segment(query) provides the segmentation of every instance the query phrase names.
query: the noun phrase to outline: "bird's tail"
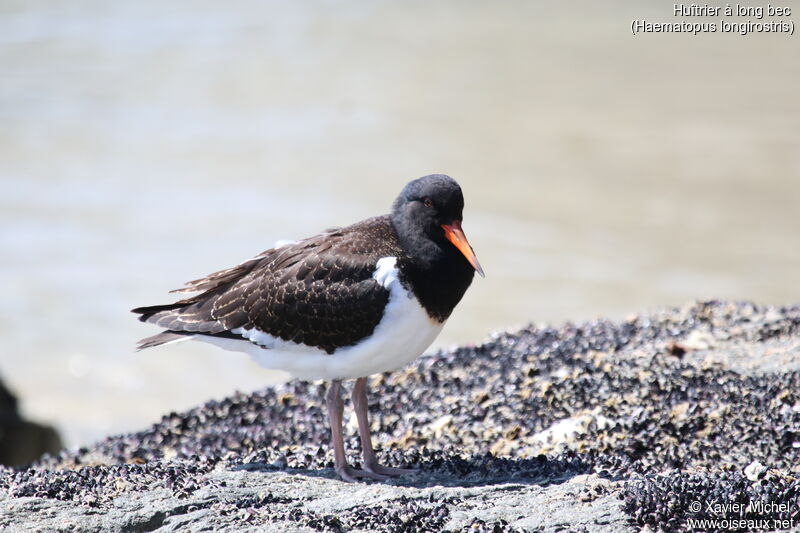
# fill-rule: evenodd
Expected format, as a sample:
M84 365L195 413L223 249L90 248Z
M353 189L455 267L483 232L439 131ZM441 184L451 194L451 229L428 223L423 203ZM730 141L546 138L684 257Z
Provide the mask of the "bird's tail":
M164 311L171 311L183 308L191 301L188 300L168 304L151 306L145 306L132 309L131 312L141 315L137 318L143 322L148 322L155 315Z
M185 340L189 339L194 334L190 332L180 332L165 330L163 332L153 336L145 338L139 341L136 348L138 352L144 349Z

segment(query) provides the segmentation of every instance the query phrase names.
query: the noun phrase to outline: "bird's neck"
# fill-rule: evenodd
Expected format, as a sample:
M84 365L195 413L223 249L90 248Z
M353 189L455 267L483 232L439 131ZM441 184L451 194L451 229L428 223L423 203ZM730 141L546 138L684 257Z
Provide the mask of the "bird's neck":
M441 323L447 319L461 299L472 281L475 271L463 254L447 241L437 242L420 230L416 230L412 224L404 224L392 217L392 224L397 235L400 246L405 253L398 260L397 266L400 270L400 280L407 289L411 290L431 318Z
M411 290L431 318L441 323L449 317L455 306L459 303L474 277L474 269L457 249L446 243L443 248L436 247L437 253L429 255L407 255L399 261L400 277L402 283ZM453 247L452 252L446 247Z

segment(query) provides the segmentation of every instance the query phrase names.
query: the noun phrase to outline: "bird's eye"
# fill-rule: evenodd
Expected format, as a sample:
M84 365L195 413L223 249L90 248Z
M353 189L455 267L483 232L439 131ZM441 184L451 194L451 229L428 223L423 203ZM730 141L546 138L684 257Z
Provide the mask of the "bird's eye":
M433 207L433 203L431 199L426 197L426 198L423 199L423 203L425 207L429 207L427 208Z

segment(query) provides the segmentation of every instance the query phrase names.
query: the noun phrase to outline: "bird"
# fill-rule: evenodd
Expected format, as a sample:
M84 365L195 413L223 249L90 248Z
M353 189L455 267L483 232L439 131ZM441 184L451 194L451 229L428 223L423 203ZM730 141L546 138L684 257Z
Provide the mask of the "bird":
M343 481L380 480L411 473L410 469L381 466L373 448L368 417L367 379L370 375L395 370L420 356L433 342L470 285L476 272L484 278L483 270L462 229L464 199L459 183L445 174L432 174L410 181L395 199L389 214L369 218L346 227L330 229L300 241L284 241L238 265L189 282L172 293L198 293L169 304L133 308L140 321L159 325L164 331L138 342L138 350L190 339L249 354L262 367L288 372L292 378L330 381L325 400L331 432L335 472ZM342 420L343 414L342 381L355 379L351 395L358 426L363 461L360 470L348 464L343 441Z

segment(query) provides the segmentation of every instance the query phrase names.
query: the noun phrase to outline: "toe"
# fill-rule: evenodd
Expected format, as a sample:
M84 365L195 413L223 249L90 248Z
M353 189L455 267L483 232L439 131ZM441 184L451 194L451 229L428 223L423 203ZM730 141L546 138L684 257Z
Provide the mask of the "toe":
M413 469L396 468L390 467L386 467L379 464L369 465L365 467L367 471L387 477L393 477L405 475L413 473L417 471Z
M355 469L349 466L335 469L337 473L343 481L350 482L355 482L361 479L370 479L380 481L387 480L390 476L376 471Z
M387 479L391 476L385 474L367 469L363 470L354 470L354 471L358 477L382 481Z
M356 482L358 479L351 474L351 469L336 469L337 474L343 481L351 483Z

